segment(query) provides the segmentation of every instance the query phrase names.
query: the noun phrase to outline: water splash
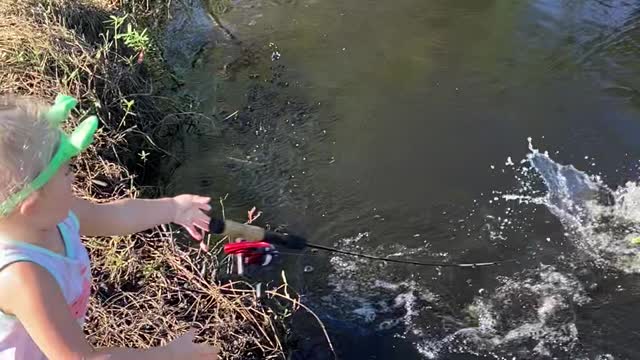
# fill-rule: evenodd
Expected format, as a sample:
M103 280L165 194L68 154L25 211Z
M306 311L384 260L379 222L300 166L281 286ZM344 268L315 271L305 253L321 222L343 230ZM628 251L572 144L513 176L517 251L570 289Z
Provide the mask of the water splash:
M531 190L530 180L523 182L521 191L517 194L503 195L505 200L515 200L544 205L560 222L565 229L565 234L569 240L598 266L605 268L610 267L627 272L640 272L639 248L631 243L632 239L640 236L640 188L636 182L630 182L614 190L610 189L598 175L591 175L577 169L572 165L565 165L555 162L547 152L543 153L533 147L529 138L529 153L526 160L542 181L547 192L541 196L527 195Z
M408 322L419 312L419 306L421 302L431 302L436 301L436 296L425 290L418 291L419 287L415 281L408 280L396 282L386 263L382 262L372 262L366 259L357 258L336 254L329 259L333 269L328 276L328 282L333 288L332 294L323 298L325 304L334 307L344 319L359 323L373 324L377 330L388 330ZM351 237L344 238L338 241L340 248L355 251L362 251L369 241L369 232L363 232ZM382 255L389 252L383 245L371 251L376 254ZM395 249L400 256L404 255L403 248L396 246L389 247Z
M578 170L572 165L562 165L553 161L547 152L541 153L532 146L531 138L528 138L530 152L526 158L541 177L547 189L547 194L543 202L549 209L555 215L567 226L571 228L579 228L588 223L592 215L589 204L597 200L602 194L606 195L610 192L598 177L590 177L585 173Z
M501 285L490 295L476 297L472 304L466 309L469 321L475 322L476 326L460 329L445 340L450 351L457 352L511 356L529 354L540 356L566 356L576 353L579 347L578 331L574 322L576 306L587 304L590 300L580 282L572 275L560 272L553 266L542 265L536 269L524 271L512 277L500 277Z

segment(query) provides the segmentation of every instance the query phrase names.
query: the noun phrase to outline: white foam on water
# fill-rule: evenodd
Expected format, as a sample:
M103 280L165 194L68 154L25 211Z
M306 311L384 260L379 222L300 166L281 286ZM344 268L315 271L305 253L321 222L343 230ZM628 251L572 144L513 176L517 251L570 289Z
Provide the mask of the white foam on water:
M399 289L401 285L400 284L392 283L385 281L377 279L374 282L373 286L379 288L391 290L397 290Z
M574 276L557 271L553 266L542 265L531 271L525 271L513 277L500 279L501 285L490 295L477 297L467 310L471 317L477 321L476 326L461 329L442 341L450 351L465 353L481 352L492 354L507 354L520 351L533 352L540 356L570 356L579 343L578 331L573 321L574 315L573 308L591 302L582 285ZM532 341L536 346L530 348Z
M440 300L439 296L421 286L414 280L392 281L394 273L387 270L387 264L380 262L375 262L337 254L329 259L334 269L328 276L329 282L335 289L330 297L325 300L346 320L365 325L378 331L397 331L399 336L406 337L416 342L416 346L421 353L434 353L439 346L436 338L430 347L423 342L429 337L418 320L422 312L429 311L432 304L437 304ZM422 252L397 246L384 246L370 250L373 254L389 256L389 249L397 250L399 257ZM365 240L369 235L357 234L356 236L338 241L339 245L346 250L356 250L360 242Z
M415 345L418 351L424 358L429 359L436 359L439 355L442 345L439 340L434 340L430 341L426 340L420 342Z
M416 297L414 293L418 286L413 282L403 282L397 283L387 280L385 276L387 264L354 257L335 254L329 260L333 268L328 277L329 284L334 288L333 294L323 299L350 320L369 324L374 323L379 330L387 330L402 324L405 318L411 318L420 311L416 308ZM351 251L360 251L361 242L368 240L369 234L365 232L337 241L340 248ZM398 309L403 310L407 314L402 318L397 318ZM384 255L385 249L375 249L374 254ZM396 245L395 250L401 250ZM433 299L434 295L426 298ZM377 298L382 300L373 300Z
M376 310L371 304L366 303L360 307L353 310L353 313L358 315L363 318L365 322L373 322L376 318L377 315Z
M353 244L360 243L363 239L368 240L369 236L369 232L361 232L363 233L358 233L356 236L344 238L339 241L339 244L343 246L348 246Z
M394 308L403 308L405 311L404 319L406 324L411 324L413 320L418 314L418 310L416 307L416 297L413 290L403 293L399 294L394 300Z
M507 157L507 159L505 163L506 166L511 166L516 165L513 162L511 157L509 157L511 156Z
M375 251L382 253L386 253L385 257L390 257L388 258L396 257L400 257L400 258L418 255L425 253L429 253L429 249L430 245L426 242L423 246L419 247L410 248L401 244L391 244L384 246L379 246ZM440 254L435 254L440 256Z
M503 199L510 201L516 201L520 204L542 205L552 213L564 227L569 240L601 267L611 267L627 272L640 273L640 249L631 243L632 239L640 236L640 188L636 182L627 182L624 186L611 190L598 174L591 175L570 165L557 164L546 152L542 153L533 146L531 139L529 139L530 153L526 156L527 161L523 166L529 165L538 178L542 180L546 191L542 194L534 193L532 183L536 182L531 176L531 172L527 171L528 177L519 178L521 188L514 194L504 194Z

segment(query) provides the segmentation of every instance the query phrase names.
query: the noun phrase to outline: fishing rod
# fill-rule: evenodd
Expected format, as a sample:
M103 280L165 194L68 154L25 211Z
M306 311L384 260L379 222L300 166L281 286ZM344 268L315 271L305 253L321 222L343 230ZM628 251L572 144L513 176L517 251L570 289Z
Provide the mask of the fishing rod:
M305 248L311 248L371 260L419 266L472 268L498 265L507 261L500 261L465 263L439 262L426 262L409 259L399 259L369 255L340 249L308 242L305 238L297 235L276 232L267 230L257 226L236 222L231 220L211 219L209 229L211 233L228 236L234 239L242 239L246 241L226 244L224 252L231 255L246 255L249 263L261 262L263 255L269 256L273 252L272 245L277 245L296 250L301 250Z

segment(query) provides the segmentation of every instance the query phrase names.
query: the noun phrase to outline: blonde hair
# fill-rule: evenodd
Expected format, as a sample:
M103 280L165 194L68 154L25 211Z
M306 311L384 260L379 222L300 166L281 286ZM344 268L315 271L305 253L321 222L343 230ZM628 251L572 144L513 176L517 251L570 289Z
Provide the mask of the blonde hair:
M22 98L8 95L0 95L0 202L4 201L10 196L21 189L27 184L33 181L38 174L42 171L51 160L60 138L60 132L50 124L43 116L49 107L35 99L26 97Z

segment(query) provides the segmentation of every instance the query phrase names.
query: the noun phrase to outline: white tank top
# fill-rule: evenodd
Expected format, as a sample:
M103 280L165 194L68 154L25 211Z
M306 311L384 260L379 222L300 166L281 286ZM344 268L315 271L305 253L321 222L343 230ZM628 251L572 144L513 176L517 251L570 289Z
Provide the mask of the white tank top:
M91 283L89 258L86 249L81 242L79 232L79 223L75 214L69 212L69 216L57 226L65 245L65 256L41 247L5 238L0 233L0 271L10 264L22 261L28 261L39 265L48 271L56 280L68 305L69 310L74 318L82 325L87 312ZM0 312L0 360L34 360L47 359L30 337L20 322L14 317Z

